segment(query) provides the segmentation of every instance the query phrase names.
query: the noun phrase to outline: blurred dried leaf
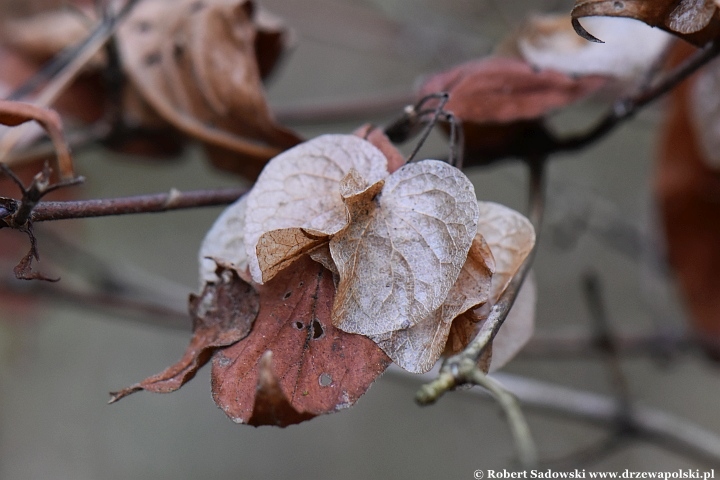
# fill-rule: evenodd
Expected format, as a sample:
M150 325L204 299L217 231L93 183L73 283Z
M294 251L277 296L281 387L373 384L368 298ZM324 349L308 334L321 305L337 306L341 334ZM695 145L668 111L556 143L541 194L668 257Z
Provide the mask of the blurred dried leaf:
M14 127L30 121L35 121L45 130L52 141L57 157L57 169L61 180L70 180L75 178L73 163L68 144L64 136L62 122L56 111L38 107L28 103L0 100L0 124L7 126Z
M254 179L268 159L299 142L298 136L278 125L273 119L264 96L256 52L258 33L253 2L246 0L217 0L202 2L194 0L145 0L137 5L118 31L119 45L123 67L133 86L161 117L185 133L205 143L221 167ZM266 68L275 61L276 51L271 62L264 62Z
M717 83L717 61L679 86L672 92L663 128L660 135L659 165L656 170L655 189L661 211L669 260L677 276L681 292L689 311L689 319L698 337L712 356L720 359L720 248L720 169L717 162L717 151L712 151L713 137L717 131L716 92L710 89ZM672 63L677 66L695 50L686 45L678 44L673 54Z
M519 121L540 119L553 111L579 100L599 89L607 82L607 78L596 76L587 76L575 78L556 71L537 71L525 62L517 59L497 57L491 57L459 65L449 70L430 76L422 85L418 94L419 98L440 91L450 92L450 98L445 107L465 122L484 124L510 123Z
M600 76L588 76L576 77L552 70L538 71L522 60L510 58L491 57L459 65L449 70L431 76L425 80L418 92L418 99L439 91L448 91L451 97L444 107L462 121L465 152L466 158L473 158L475 163L482 163L482 159L491 159L512 153L518 146L541 134L543 129L542 120L554 111L567 106L584 98L604 87L610 79Z
M212 353L219 348L231 345L247 336L259 311L259 300L258 295L251 285L242 280L231 267L218 263L216 272L218 283L207 283L199 296L191 295L189 302L190 312L193 319L193 337L181 360L159 374L149 377L143 381L117 392L111 392L110 404L128 395L141 390L163 393L176 391L194 377L199 368L209 361Z
M701 46L720 35L720 18L717 12L717 6L714 0L625 0L621 1L609 0L576 0L572 13L573 24L577 33L584 38L595 42L599 41L593 34L588 32L579 22L579 18L594 16L626 17L641 21L651 26L660 28L676 35L693 44Z
M404 166L381 182L365 187L350 186L342 193L350 215L350 223L331 239L330 249L340 276L337 297L333 310L333 323L345 332L367 335L384 334L416 325L441 307L467 259L468 251L477 231L477 202L472 184L462 172L446 163L434 160L426 160Z
M636 86L639 77L651 68L658 57L664 51L672 36L665 32L640 22L625 18L591 17L582 22L607 43L601 44L587 41L578 36L573 28L568 14L545 14L531 16L523 22L514 34L504 40L497 48L498 54L517 56L538 69L551 69L571 75L604 75L620 80L629 86Z
M213 398L226 414L236 422L283 426L305 420L319 414L329 413L352 406L389 364L390 360L372 341L363 336L347 334L333 327L330 316L335 289L331 273L305 256L260 288L260 313L249 336L240 342L215 354L213 358L212 380ZM262 359L268 350L273 352L271 365L261 368ZM277 408L262 405L260 395L268 397ZM274 376L275 386L261 375ZM262 388L258 393L256 387L259 383ZM290 405L283 404L283 397ZM262 387L269 384L272 388Z
M340 195L340 182L352 168L373 184L387 175L387 161L382 153L370 143L352 135L323 135L300 145L272 159L265 168L248 196L245 226L245 239L250 271L255 282L261 283L270 279L280 268L321 243L345 226L347 222L346 208ZM283 232L270 233L279 230Z
M5 19L0 30L0 40L7 47L16 51L24 57L39 62L45 62L66 48L74 46L84 40L91 30L91 21L92 12L88 11L86 17L80 10L68 8L46 11L31 16ZM104 53L100 52L93 57L85 66L85 70L95 70L104 66L106 61Z

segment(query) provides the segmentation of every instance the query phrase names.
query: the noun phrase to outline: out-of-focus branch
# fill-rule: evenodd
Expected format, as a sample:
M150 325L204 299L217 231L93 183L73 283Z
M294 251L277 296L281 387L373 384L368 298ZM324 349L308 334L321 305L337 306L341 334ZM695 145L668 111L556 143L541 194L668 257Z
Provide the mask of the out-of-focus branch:
M618 418L622 418L630 428L625 432L629 437L656 445L671 451L713 466L720 464L720 436L685 419L655 408L636 404L628 417L621 417L621 407L613 396L578 390L563 386L506 373L497 373L490 376L501 384L518 399L523 409L556 416L560 418L577 420L613 430L617 428ZM433 377L431 373L420 375L412 374L392 365L388 373L394 377L416 382L425 381ZM491 398L491 394L483 389L460 390L459 394L477 395L486 398Z

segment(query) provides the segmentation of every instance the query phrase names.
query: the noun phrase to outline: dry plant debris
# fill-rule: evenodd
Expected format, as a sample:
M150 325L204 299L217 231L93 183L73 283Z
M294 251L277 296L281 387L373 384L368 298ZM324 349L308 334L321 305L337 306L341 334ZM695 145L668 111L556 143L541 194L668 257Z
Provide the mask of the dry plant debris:
M266 101L262 81L272 70L289 41L290 34L281 21L249 0L145 0L138 3L122 22L115 36L123 78L114 88L121 84L122 91L104 91L98 104L108 106L103 100L120 101L106 112L118 116L122 126L142 133L146 138L111 137L113 147L125 151L155 155L175 154L184 137L199 140L216 166L254 180L268 159L301 141L298 135L276 123ZM89 21L81 12L64 9L19 19L8 19L3 23L2 56L19 56L22 60L40 61L74 45L93 31ZM89 82L87 77L100 78L108 63L107 55L98 55L86 64L84 71L84 94L96 97L102 82ZM71 91L73 99L81 98L76 90ZM39 30L42 34L28 35Z
M553 70L538 70L524 60L513 58L496 56L465 63L428 77L418 90L417 97L422 98L434 92L447 91L450 97L444 108L462 121L465 156L469 158L490 159L505 156L532 137L537 135L544 129L543 122L551 113L585 98L606 86L610 80L608 76L596 75L577 76Z
M611 0L576 0L572 13L573 23L578 34L591 41L597 42L601 41L582 27L577 19L592 16L603 16L626 17L641 21L651 26L663 29L699 46L704 44L720 35L720 19L717 0L625 0L621 1Z
M220 407L236 422L284 426L352 406L391 361L411 372L427 372L445 351L453 322L462 334L452 336L452 345L460 349L469 341L491 305L499 297L532 248L535 236L529 221L515 211L490 202L477 202L473 186L461 171L443 162L431 159L404 165L389 173L387 156L361 135L370 138L397 161L399 154L383 135L366 125L352 135L323 135L291 149L271 160L248 195L226 209L209 231L200 250L200 276L204 293L222 283L230 270L235 281L250 285L259 295L261 307L248 336L229 346L207 345L213 349L213 397ZM534 306L530 300L523 308L526 315L509 328L520 341L503 341L513 353L532 333ZM176 371L185 372L186 358L160 378L169 377L179 388ZM120 392L126 394L155 384L156 376ZM463 325L462 314L471 315L471 321ZM507 362L511 354L499 353L498 357ZM218 302L211 294L209 304Z

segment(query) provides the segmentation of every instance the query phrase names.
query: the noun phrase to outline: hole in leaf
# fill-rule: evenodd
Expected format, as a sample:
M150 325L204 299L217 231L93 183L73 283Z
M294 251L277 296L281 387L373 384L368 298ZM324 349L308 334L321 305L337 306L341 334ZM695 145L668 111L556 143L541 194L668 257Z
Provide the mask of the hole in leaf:
M289 291L285 293L283 297L283 300L287 300L292 294L292 291Z
M296 329L297 328L299 330L303 329L303 323L299 321L296 321L294 325Z
M304 285L304 282L301 281L299 284L299 286L301 289Z
M617 1L613 3L613 7L617 10L621 10L624 9L624 3L621 1Z
M313 339L317 339L321 337L324 333L324 329L320 323L317 319L315 319L312 324L313 330Z
M331 385L332 381L332 377L328 374L326 373L322 373L319 378L319 385L325 387Z

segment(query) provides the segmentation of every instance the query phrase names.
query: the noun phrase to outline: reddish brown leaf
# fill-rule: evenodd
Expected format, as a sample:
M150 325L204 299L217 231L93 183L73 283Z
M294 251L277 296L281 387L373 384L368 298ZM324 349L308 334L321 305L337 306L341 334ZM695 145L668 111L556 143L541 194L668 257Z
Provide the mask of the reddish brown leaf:
M450 92L450 99L444 107L465 122L480 124L504 124L527 120L537 120L560 108L564 107L585 97L601 88L608 80L603 76L586 76L574 78L560 72L549 70L538 71L523 61L516 59L497 57L490 58L469 62L432 76L425 81L419 92L419 98L440 91Z
M451 95L445 107L462 121L465 144L465 152L468 157L490 158L513 151L516 147L542 131L542 119L554 111L578 101L597 91L607 84L608 78L601 76L588 76L576 77L550 70L538 71L522 60L499 57L490 58L469 62L429 77L417 93L420 98L439 91L447 91Z
M213 357L212 386L214 400L230 418L239 423L249 423L253 417L258 424L287 425L352 406L389 364L390 360L372 341L363 336L345 333L333 327L330 316L335 290L331 273L306 256L284 270L264 285L259 287L261 306L254 328L248 337L232 346L217 352ZM292 408L276 410L270 415L258 405L256 393L259 382L261 359L267 350L274 352L270 371L277 381L282 392Z
M120 391L111 393L110 404L141 389L159 393L173 392L193 378L199 368L209 361L211 355L217 348L231 345L246 336L250 330L259 310L258 296L252 286L240 279L235 271L223 265L218 265L217 276L221 279L219 283L208 283L199 296L192 294L189 301L190 310L193 320L193 337L182 358L178 362L162 372Z
M400 152L391 142L382 129L378 128L373 125L368 123L355 130L353 134L368 141L382 152L387 159L388 164L387 167L389 173L393 173L406 163L405 157Z
M669 259L679 281L679 285L690 314L690 320L697 333L711 354L720 358L720 245L720 171L700 148L700 133L696 127L712 127L698 122L692 123L689 98L699 79L697 75L706 75L702 71L688 82L681 83L672 94L667 117L661 134L660 157L655 182L655 190L659 200L665 232ZM688 46L678 45L674 55L674 63L678 64L694 51Z
M287 399L278 380L272 370L272 352L268 350L261 357L258 368L259 372L255 396L255 402L252 410L252 414L247 423L254 426L272 425L282 427L303 422L317 416L308 412L298 412Z

